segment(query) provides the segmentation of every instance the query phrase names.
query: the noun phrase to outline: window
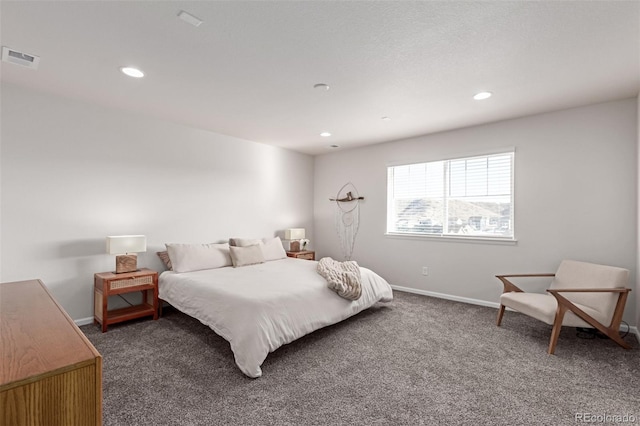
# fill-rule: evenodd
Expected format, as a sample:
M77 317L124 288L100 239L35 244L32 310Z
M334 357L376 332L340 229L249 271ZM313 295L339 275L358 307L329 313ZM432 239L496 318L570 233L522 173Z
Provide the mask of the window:
M437 236L494 238L514 240L513 215L513 174L514 152L504 153L424 163L388 167L388 196L387 233Z

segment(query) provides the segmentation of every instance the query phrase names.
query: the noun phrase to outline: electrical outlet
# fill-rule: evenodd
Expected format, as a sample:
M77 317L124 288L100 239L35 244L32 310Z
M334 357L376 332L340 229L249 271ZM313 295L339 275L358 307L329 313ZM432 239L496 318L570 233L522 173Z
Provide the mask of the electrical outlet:
M429 275L428 267L424 266L423 268L422 266L422 275L426 276Z

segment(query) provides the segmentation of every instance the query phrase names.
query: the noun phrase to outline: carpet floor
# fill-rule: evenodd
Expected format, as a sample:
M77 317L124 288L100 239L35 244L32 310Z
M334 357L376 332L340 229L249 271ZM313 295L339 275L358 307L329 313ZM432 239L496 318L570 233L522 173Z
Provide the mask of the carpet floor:
M246 378L235 365L229 344L202 323L173 309L165 309L159 321L143 320L111 326L106 334L93 324L80 327L103 356L103 423L107 425L541 425L577 424L576 416L598 420L598 416L629 416L640 424L640 348L634 336L624 338L633 348L626 351L607 339L581 339L573 328L563 328L554 357L546 354L551 327L516 312L506 312L502 327L495 327L495 309L395 291L393 303L379 304L341 323L317 331L271 353L262 366L263 376L257 379Z

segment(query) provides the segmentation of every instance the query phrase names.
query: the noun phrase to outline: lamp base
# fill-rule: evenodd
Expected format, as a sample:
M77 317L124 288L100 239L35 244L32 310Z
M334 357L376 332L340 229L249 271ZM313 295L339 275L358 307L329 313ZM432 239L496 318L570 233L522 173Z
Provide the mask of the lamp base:
M117 274L122 273L133 272L137 271L137 254L127 254L125 255L120 255L116 256L116 269L115 273Z
M293 252L297 252L301 251L300 246L300 242L298 241L291 241L290 243L290 247L289 251Z

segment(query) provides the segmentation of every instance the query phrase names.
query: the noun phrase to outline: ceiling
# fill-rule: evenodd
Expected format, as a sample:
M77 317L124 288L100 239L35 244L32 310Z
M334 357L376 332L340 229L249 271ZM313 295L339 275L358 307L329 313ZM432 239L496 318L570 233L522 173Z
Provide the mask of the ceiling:
M3 81L144 114L223 134L313 154L329 153L331 144L344 149L602 101L636 96L640 88L640 1L509 2L505 1L462 2L262 1L4 1L0 1L1 45L42 57L37 71L3 62L0 75ZM146 72L143 79L126 78L118 68L133 65ZM181 9L205 21L197 28L176 17ZM484 89L493 92L493 98L475 102L471 96ZM329 92L312 88L318 82L330 85ZM320 132L332 132L332 137L322 138Z

